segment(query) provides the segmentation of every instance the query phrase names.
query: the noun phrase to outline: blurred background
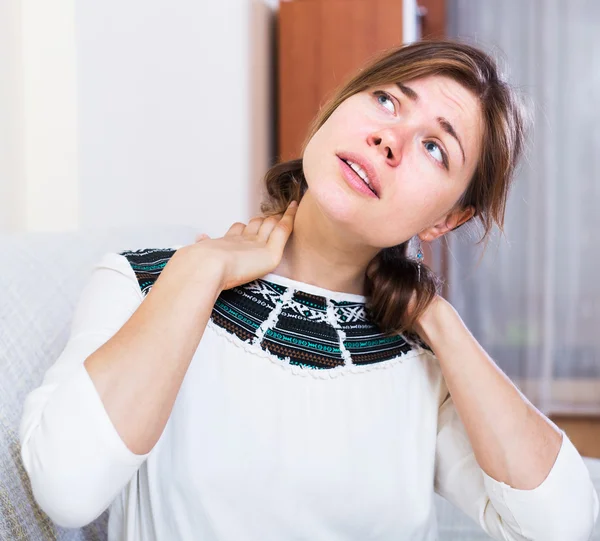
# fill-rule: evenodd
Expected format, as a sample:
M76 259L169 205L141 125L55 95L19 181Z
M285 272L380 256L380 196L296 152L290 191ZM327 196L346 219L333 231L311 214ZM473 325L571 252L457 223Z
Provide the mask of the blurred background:
M68 232L110 227L188 224L212 236L221 236L234 221L245 221L259 213L263 175L272 163L297 157L310 120L335 87L378 52L400 44L433 37L457 37L481 47L497 57L505 74L527 101L536 125L508 204L505 235L496 234L483 255L476 230L462 229L430 247L426 259L445 280L444 293L491 356L537 407L565 430L583 455L600 457L600 286L594 276L600 260L595 234L599 230L600 174L600 48L600 3L589 0L181 0L169 3L152 0L58 1L0 0L0 232Z

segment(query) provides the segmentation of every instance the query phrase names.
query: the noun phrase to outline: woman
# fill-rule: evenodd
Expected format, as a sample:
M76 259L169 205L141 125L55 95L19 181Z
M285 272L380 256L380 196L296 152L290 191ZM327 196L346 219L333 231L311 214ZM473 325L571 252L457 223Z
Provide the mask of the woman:
M501 228L508 188L523 146L524 115L512 90L500 78L493 60L480 51L458 42L419 42L384 53L345 84L316 118L299 160L274 166L267 174L263 215L232 226L222 238L199 237L196 243L176 249L149 249L107 254L94 271L77 308L68 345L38 388L27 397L21 428L22 457L39 505L59 524L72 527L89 523L110 505L110 540L342 540L436 540L433 490L467 512L494 540L587 541L598 513L598 499L582 459L566 435L527 401L475 341L451 306L437 294L436 277L417 259L407 257L407 244L413 236L427 243L471 220L480 220L487 235L495 222Z

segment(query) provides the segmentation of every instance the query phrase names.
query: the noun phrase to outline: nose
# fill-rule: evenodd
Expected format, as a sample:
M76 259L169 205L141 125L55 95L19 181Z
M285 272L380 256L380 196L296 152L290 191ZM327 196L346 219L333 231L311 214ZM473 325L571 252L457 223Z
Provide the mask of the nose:
M371 146L376 147L379 152L383 154L387 162L392 166L398 166L401 160L401 150L402 144L398 134L394 129L386 128L370 134L367 139L367 143Z

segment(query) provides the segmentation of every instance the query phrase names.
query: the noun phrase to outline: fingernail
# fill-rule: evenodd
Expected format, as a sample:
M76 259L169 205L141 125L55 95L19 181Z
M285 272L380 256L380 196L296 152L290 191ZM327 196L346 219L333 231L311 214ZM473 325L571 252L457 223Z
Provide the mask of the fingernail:
M298 205L298 202L295 200L294 200L290 202L289 207L294 207Z

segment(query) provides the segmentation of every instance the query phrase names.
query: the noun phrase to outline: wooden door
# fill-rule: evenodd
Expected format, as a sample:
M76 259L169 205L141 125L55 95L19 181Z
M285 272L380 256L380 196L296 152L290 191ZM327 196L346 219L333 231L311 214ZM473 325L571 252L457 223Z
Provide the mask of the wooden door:
M326 100L338 86L377 53L402 43L402 0L291 0L280 2L278 25L278 82L277 161L285 161L300 157L300 149L312 120Z

